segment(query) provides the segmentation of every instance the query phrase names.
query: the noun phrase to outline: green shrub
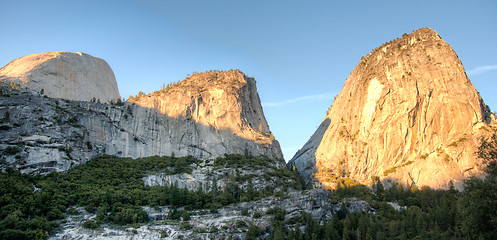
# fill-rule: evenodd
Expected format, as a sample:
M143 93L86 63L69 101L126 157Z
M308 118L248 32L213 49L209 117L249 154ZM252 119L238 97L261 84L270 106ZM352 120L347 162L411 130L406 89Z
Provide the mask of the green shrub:
M239 228L246 228L248 226L246 222L241 220L239 220L238 222L237 220L236 227Z
M187 221L190 220L191 216L190 218L190 213L187 211L183 211L181 217L183 221Z
M97 223L93 220L87 220L89 221L86 221L83 223L83 227L89 229L96 229L98 227Z
M147 213L141 208L142 207L129 205L119 206L115 207L114 207L109 217L114 223L121 225L137 223L143 223L148 221L148 217Z
M180 225L180 229L185 230L189 230L193 229L193 227L190 223L186 222L181 222Z
M273 208L269 209L266 213L267 214L273 215L275 220L279 221L283 221L285 217L286 213L286 211L278 207Z
M245 210L242 210L241 215L244 216L249 216L248 210L247 209L243 209Z
M245 238L247 240L253 240L258 239L261 233L261 230L256 225L250 224L250 225L246 233Z
M17 146L11 146L7 147L4 151L5 154L9 155L13 155L19 153L21 150L21 148Z

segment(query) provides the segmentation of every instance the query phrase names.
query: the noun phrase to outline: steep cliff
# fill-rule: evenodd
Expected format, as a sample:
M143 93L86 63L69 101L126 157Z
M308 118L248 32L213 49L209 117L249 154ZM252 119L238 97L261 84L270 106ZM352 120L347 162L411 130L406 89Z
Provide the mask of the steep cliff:
M165 117L158 119L165 128L153 130L152 134L160 136L168 136L171 145L157 142L147 145L154 151L168 155L174 152L184 155L188 153L202 158L222 155L226 153L245 153L245 149L251 154L256 155L263 154L274 158L283 159L282 154L278 143L274 138L265 119L254 79L237 70L230 71L213 71L196 74L172 86L148 95L130 99L129 102L134 103L137 114L146 115L151 111ZM137 134L140 138L150 138L148 130L138 123L135 123Z
M460 61L452 48L432 29L422 28L383 45L364 57L351 73L339 94L334 101L321 125L311 138L293 158L289 164L294 167L309 180L312 176L325 186L332 186L341 179L348 178L369 185L373 178L379 178L386 183L398 181L403 184L421 186L425 185L437 188L444 187L452 180L461 188L461 180L472 174L481 173L480 161L474 156L479 137L486 134L489 129L492 118L478 93L470 82Z
M105 60L82 53L60 52L47 52L45 53L33 54L13 60L8 64L0 69L0 81L8 81L18 83L22 89L26 88L30 91L35 92L42 92L49 97L83 101L98 100L105 103L120 98L114 74L110 67Z
M263 155L276 159L279 165L284 164L279 144L272 136L263 114L254 79L247 77L239 71L217 72L218 79L203 78L215 73L206 73L195 75L166 90L131 100L121 106L82 101L74 101L49 98L26 92L13 91L0 96L0 133L0 161L2 168L9 167L18 168L27 173L47 172L52 170L63 171L87 161L96 156L106 154L132 158L159 155L191 156L202 159L210 159L232 153L258 155Z

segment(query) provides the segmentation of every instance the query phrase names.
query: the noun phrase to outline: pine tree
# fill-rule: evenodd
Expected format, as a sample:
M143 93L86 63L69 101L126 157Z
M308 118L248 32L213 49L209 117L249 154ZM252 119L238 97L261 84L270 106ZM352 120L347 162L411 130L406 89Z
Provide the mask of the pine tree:
M476 177L472 177L464 181L464 187L465 191L459 199L458 203L459 215L460 217L459 222L461 226L461 230L465 237L476 239L496 239L497 235L497 133L490 138L481 140L481 144L477 153L480 158L487 164L486 171L487 175L485 179L481 179Z

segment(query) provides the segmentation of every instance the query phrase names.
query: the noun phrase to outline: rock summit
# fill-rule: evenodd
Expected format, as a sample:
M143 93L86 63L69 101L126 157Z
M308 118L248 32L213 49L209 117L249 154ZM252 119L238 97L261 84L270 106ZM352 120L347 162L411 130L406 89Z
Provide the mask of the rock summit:
M105 60L91 56L85 53L57 52L47 52L45 53L33 54L13 60L8 64L0 69L0 81L8 81L13 82L19 85L21 89L26 89L54 98L61 98L70 100L87 101L93 100L105 103L120 98L118 88L114 74L112 70Z

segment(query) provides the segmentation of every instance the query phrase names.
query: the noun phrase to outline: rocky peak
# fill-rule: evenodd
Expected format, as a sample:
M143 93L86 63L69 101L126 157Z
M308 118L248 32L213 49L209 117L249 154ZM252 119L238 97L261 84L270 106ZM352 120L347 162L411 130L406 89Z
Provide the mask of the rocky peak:
M154 93L129 99L129 101L145 109L154 109L158 112L173 119L184 119L192 122L200 134L206 134L211 137L218 136L220 132L228 132L238 138L244 139L242 144L234 139L230 140L224 139L223 151L239 153L244 153L246 148L250 154L257 155L261 154L280 159L283 158L279 145L270 131L268 124L265 118L257 91L255 80L238 70L228 71L211 71L203 73L197 73L182 81L166 87ZM217 147L211 148L202 148L207 152L218 151ZM255 148L246 141L256 143Z
M452 48L434 31L428 28L423 28L386 43L375 49L361 60L352 72L328 112L324 121L312 137L293 158L290 163L307 178L314 174L319 181L326 186L333 186L336 181L347 178L367 184L371 184L371 179L378 178L387 182L399 181L403 184L420 186L445 187L452 179L460 188L462 179L472 174L480 174L479 162L473 154L478 143L477 137L485 134L489 128L486 107L478 93L467 77L462 64Z
M246 76L238 70L226 72L212 72L197 74L185 80L151 94L129 99L127 103L105 104L90 102L63 100L45 97L27 92L2 91L0 95L0 168L8 167L21 169L23 173L44 173L52 171L64 171L103 154L134 158L158 155L192 156L198 159L212 159L229 154L263 155L275 159L273 166L283 167L284 163L280 147L271 132L264 116L254 79Z
M30 91L43 94L53 98L59 98L82 101L98 100L105 103L120 98L115 77L111 69L105 60L91 56L85 53L57 52L47 52L45 53L33 54L13 60L8 64L0 69L0 81L7 81L16 83L23 89L27 88Z

